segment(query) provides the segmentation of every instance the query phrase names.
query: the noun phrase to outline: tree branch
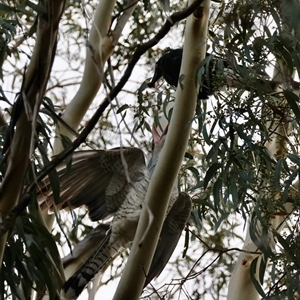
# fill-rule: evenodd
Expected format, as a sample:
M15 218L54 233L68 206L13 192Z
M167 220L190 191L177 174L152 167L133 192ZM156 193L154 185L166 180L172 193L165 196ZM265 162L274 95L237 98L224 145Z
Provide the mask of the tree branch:
M228 290L228 300L248 299L251 300L259 299L260 296L253 282L252 281L250 268L253 261L257 258L256 271L253 275L259 281L258 277L260 265L263 258L263 254L254 254L240 253L233 273L230 279ZM273 157L279 159L286 156L287 152L287 145L288 137L291 131L291 124L281 108L287 105L286 100L281 98L278 99L278 105L267 103L269 108L280 117L267 121L266 124L269 134L269 140L264 144ZM270 221L270 226L268 234L269 245L272 250L275 246L270 244L274 239L271 230L276 230L278 233L283 228L286 221L286 217L293 211L294 207L292 203L288 202L284 204L286 212L283 214L275 214ZM288 84L289 75L286 68L279 68L277 60L278 69L275 66L275 70L281 70L278 72L276 71L271 82L272 83L281 82ZM254 221L252 219L248 224L243 250L250 251L256 251L258 248L256 243L252 240L250 232L250 222ZM266 198L276 201L281 201L281 194L277 191L272 190L272 196L270 193L270 185L266 183ZM256 228L257 232L262 232L262 223L257 219ZM280 86L273 85L271 88L281 92L282 90ZM290 187L289 193L293 193L293 188ZM287 86L286 84L285 88L292 89L292 86ZM295 184L298 186L298 182Z
M106 0L101 0L98 4L95 13L87 44L85 66L81 83L77 92L74 97L65 109L62 119L72 128L76 130L95 97L102 83L103 77L103 69L106 61L113 51L114 43L113 38L108 35L108 29L111 21L111 17L116 1ZM61 143L61 135L67 136L71 139L73 138L73 134L63 124L59 123L56 130L57 137L54 144L54 154L58 154L62 151L63 147Z
M30 156L30 146L32 135L32 120L29 119L30 116L25 112L23 101L27 103L29 110L34 111L34 107L40 106L48 80L51 69L56 47L58 27L61 16L64 10L64 0L57 0L53 1L41 1L41 5L44 6L46 13L38 16L38 26L36 43L32 57L26 73L22 89L17 100L20 109L16 124L16 129L9 150L6 154L7 158L7 170L1 187L0 204L1 218L5 218L10 211L18 202L23 186L24 177L28 168ZM7 235L3 235L0 241L0 259L2 262Z
M124 299L138 299L142 291L144 284L156 247L161 229L165 216L171 193L179 171L188 141L191 127L191 122L195 112L197 97L198 85L196 75L199 64L205 57L206 53L206 38L208 22L210 0L203 1L202 8L198 10L198 4L194 12L202 11L203 15L199 18L192 14L187 20L185 35L185 42L182 63L180 73L185 75L181 85L177 89L177 93L172 117L165 144L163 148L151 179L147 192L145 202L139 221L137 230L127 263L113 299L115 300Z

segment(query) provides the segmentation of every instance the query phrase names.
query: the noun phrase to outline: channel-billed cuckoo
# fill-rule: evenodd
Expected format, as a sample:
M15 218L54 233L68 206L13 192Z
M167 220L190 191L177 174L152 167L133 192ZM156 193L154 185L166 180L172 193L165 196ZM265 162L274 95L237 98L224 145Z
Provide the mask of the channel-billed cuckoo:
M250 70L245 71L246 67L232 62L233 66L226 59L219 58L212 54L207 52L202 71L203 73L201 83L198 94L198 99L206 99L215 92L222 90L228 83L234 79L236 79L235 85L241 86L241 82L244 82L243 88L247 88L247 81L244 79L239 77L237 70L250 74ZM160 57L160 59L156 62L154 75L148 85L150 87L154 87L156 82L162 77L172 86L177 87L180 75L180 70L182 59L183 51L182 47L177 49L172 49ZM263 84L265 90L272 93L279 82L271 81L266 80L267 73L259 67L260 68L252 68L258 76L255 85L260 88ZM234 67L235 71L231 68ZM200 72L196 75L199 76Z
M154 146L151 161L146 167L143 151L137 148L117 148L106 151L102 150L94 151L78 151L73 154L71 167L61 166L58 170L60 182L60 202L56 205L58 209L64 208L77 207L84 205L88 208L90 217L93 222L113 216L110 226L104 238L102 236L99 245L86 261L65 283L62 288L63 299L76 299L88 283L99 271L103 272L124 248L130 248L133 240L149 183L160 153L165 141L167 131L167 127L160 137L154 125L153 134ZM191 211L191 199L186 193L179 193L176 182L173 188L167 211L167 216L164 222L153 260L145 280L145 286L155 277L159 275L168 261L174 250ZM48 197L42 204L42 208L53 208L53 199L51 193L44 192Z
M155 68L155 72L151 80L148 84L149 87L154 87L156 82L162 77L171 85L175 87L178 85L180 69L182 60L183 49L179 48L180 49L172 49L161 57L157 62ZM204 71L202 84L199 89L198 95L198 99L207 99L209 95L212 95L214 91L226 83L221 84L222 80L223 80L222 75L224 71L224 67L227 68L229 64L228 62L222 59L218 59L209 53L206 53L206 59L207 63L204 66Z

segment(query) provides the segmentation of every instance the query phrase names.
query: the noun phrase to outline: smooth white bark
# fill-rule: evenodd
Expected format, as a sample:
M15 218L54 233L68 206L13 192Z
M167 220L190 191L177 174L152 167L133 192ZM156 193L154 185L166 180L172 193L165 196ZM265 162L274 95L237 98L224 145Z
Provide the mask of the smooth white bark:
M70 127L76 130L99 90L103 80L104 65L111 54L122 33L125 26L137 5L137 1L133 0L125 1L127 8L117 21L117 23L110 36L107 32L110 25L113 11L116 0L100 0L95 12L94 18L90 32L86 54L85 68L80 86L74 97L66 108L62 118ZM72 140L74 136L68 129L61 124L56 129L56 137L54 144L54 154L60 153L63 149L60 136L62 135L66 136ZM88 258L90 251L83 251L79 257L71 262L65 270L65 277L68 278L73 275L80 265ZM48 215L46 211L44 218L48 228L52 228L54 220L54 215Z
M166 141L153 175L146 196L146 201L141 215L136 234L127 264L126 265L118 287L113 299L115 300L126 299L138 299L141 293L144 282L155 250L171 192L173 186L180 168L189 137L192 119L194 115L195 111L198 86L196 82L196 72L200 61L204 59L206 50L206 38L210 1L205 1L201 4L204 8L204 15L200 20L191 15L187 20L183 57L180 73L185 75L183 82L183 89L178 87L173 114Z
M137 1L131 0L127 1L127 7L129 7L120 17L115 28L111 34L108 34L108 30L111 22L112 14L116 0L101 0L97 7L89 37L84 71L82 80L79 88L73 99L71 101L66 108L62 118L70 127L76 130L98 92L103 81L104 66L107 60L113 52L114 47L118 41L127 22L134 10L137 4ZM54 145L54 154L61 152L62 148L60 140L60 134L72 139L74 138L73 134L67 128L60 124L57 129L56 134L57 138Z
M25 102L29 115L21 108L16 125L15 133L11 142L9 151L7 151L7 168L4 179L1 186L0 197L0 219L5 218L12 208L18 203L21 192L31 156L30 147L33 141L34 134L32 129L34 120L32 112L38 109L44 95L52 64L52 60L54 53L59 23L64 6L64 1L56 0L58 1L42 1L41 5L44 7L49 16L40 16L38 24L36 43L33 52L29 66L24 77L25 79L22 88L22 99L18 99ZM7 232L0 239L0 262L2 262L3 256L3 252L5 248Z
M263 254L252 254L241 252L239 255L235 268L230 280L227 299L230 300L238 300L242 299L247 300L255 300L261 298L255 287L250 276L250 266L254 259L258 257L258 262L256 266L256 275L258 275L261 261L263 258ZM287 151L287 139L291 129L291 124L284 120L275 119L266 123L270 133L270 140L264 145L275 159L278 159L285 156ZM271 222L270 230L268 239L271 249L275 247L274 239L271 230L275 230L279 233L284 227L287 216L291 213L294 208L291 202L284 205L286 213L281 213L275 214ZM284 74L286 71L281 63L277 63L273 77L274 81L282 82L282 86L288 89L286 77ZM248 225L243 250L251 252L255 252L259 251L257 247L252 240L250 236L249 226ZM290 193L294 193L298 188L298 180L290 189ZM280 192L273 198L279 201L281 197ZM259 233L261 226L258 221L257 225L257 229ZM280 85L275 88L279 89Z

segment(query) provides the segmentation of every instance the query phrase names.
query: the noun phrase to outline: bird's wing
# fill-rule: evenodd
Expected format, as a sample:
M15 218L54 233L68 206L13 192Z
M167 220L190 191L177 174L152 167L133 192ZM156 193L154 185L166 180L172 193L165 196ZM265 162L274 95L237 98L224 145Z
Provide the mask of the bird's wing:
M187 221L189 217L191 210L191 200L188 194L181 192L178 197L165 220L162 229L156 250L145 282L144 288L154 277L160 276L159 275L162 271L169 260L176 246Z
M89 210L89 217L94 221L103 219L116 211L123 202L133 182L142 180L147 169L145 165L145 159L142 150L135 148L127 148L117 148L106 151L102 150L94 151L78 151L73 154L70 168L63 164L58 167L58 173L60 184L60 198L57 204L58 209L86 205ZM45 184L40 193L44 194L46 198L40 206L44 209L53 207L53 196L51 190L49 193L50 181L46 180Z

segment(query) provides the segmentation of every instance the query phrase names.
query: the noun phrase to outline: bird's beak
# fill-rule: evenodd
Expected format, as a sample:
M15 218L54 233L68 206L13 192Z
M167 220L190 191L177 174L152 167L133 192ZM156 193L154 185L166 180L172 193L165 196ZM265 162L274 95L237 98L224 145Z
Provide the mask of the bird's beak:
M168 131L169 124L167 124L165 128L162 133L163 134L159 134L157 130L157 128L155 124L154 123L152 129L153 139L155 144L158 144L162 137L166 135Z
M168 130L169 124L167 124L163 131L161 135L161 138L167 134Z
M151 80L148 84L148 87L153 88L155 87L155 84L162 76L161 72L157 65L156 66L155 71L153 76Z

